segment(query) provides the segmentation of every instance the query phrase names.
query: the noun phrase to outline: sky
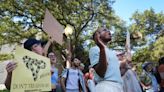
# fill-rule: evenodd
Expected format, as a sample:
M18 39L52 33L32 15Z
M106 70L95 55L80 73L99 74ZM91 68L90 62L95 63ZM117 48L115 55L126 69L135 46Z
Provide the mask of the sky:
M130 23L130 20L129 19L136 10L140 11L138 12L143 12L143 11L151 8L152 7L155 11L155 13L159 13L159 12L163 11L164 14L164 0L116 0L116 1L113 5L113 7L115 11L116 15L118 15L122 20L126 21L127 25L131 24Z

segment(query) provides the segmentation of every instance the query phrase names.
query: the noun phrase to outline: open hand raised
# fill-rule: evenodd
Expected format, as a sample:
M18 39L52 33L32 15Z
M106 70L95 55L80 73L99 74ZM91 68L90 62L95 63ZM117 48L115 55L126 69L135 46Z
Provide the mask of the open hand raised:
M105 46L105 45L101 39L100 36L100 32L98 30L95 34L95 35L94 39L96 43L100 48L104 48Z

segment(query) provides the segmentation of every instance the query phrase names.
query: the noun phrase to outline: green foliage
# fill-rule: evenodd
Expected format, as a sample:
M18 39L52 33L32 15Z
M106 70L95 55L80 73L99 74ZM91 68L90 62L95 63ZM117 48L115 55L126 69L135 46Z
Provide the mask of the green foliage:
M138 62L152 61L157 62L160 57L164 56L164 39L163 34L164 36L164 16L163 12L157 13L156 14L152 8L150 10L146 10L142 13L137 11L133 14L131 20L134 22L130 25L129 29L130 29L132 33L135 32L141 32L143 36L143 39L133 46L136 46L138 44L140 46L144 46L144 48L139 49L133 56L133 61Z
M1 23L0 30L0 45L6 44L19 43L22 39L30 37L35 37L35 36L38 32L42 32L44 36L43 37L42 39L47 39L47 37L45 33L42 28L42 22L44 18L44 14L46 7L50 11L57 20L65 27L68 23L69 24L74 27L74 31L70 38L71 38L71 44L73 53L76 57L77 53L77 48L81 47L85 41L85 40L90 38L90 36L95 30L98 26L105 26L108 28L116 27L117 28L121 28L120 23L120 19L114 15L114 13L112 7L111 7L114 2L113 0L1 0L0 3L0 13L1 13L0 17ZM65 42L63 46L55 46L60 52L67 46ZM84 49L82 48L81 50L85 58L88 56L86 51L83 53Z
M161 37L154 43L152 47L150 47L151 51L151 55L150 55L152 60L154 61L158 61L160 57L163 57L164 55L164 36L162 37Z
M141 62L150 61L156 62L160 59L159 58L164 56L164 44L163 46L164 42L164 37L160 37L157 41L156 39L156 42L152 44L147 47L140 49L137 51L136 52L133 56L133 61L137 62Z
M13 59L13 55L9 54L0 54L0 61L8 60Z
M142 13L143 12L139 12L137 11L133 14L131 19L133 23L130 25L129 30L134 33L135 32L139 31L140 32L141 32L143 36L143 40L138 43L139 44L144 45L148 42L147 41L151 42L150 41L146 39L149 36L151 36L151 38L156 37L155 39L163 34L164 26L163 28L164 20L164 14L162 12L158 13L155 13L153 9L151 8L150 10L146 10ZM154 41L154 39L150 39L153 41Z
M81 61L87 61L88 57L88 49L95 44L94 43L91 38L93 33L97 28L99 26L104 26L113 31L113 40L110 45L111 49L117 46L125 47L125 39L126 31L129 30L131 34L133 34L138 31L142 33L143 37L141 40L136 40L131 37L132 48L138 46L142 46L148 43L147 37L156 39L150 39L153 41L148 44L153 47L147 47L142 50L137 51L132 59L137 62L142 62L146 59L155 60L160 56L164 54L160 52L162 47L157 48L163 40L161 40L164 33L163 29L164 19L164 13L155 13L153 9L147 10L142 13L137 11L133 14L131 20L134 22L128 27L125 26L125 22L115 15L114 11L112 8L112 4L116 1L112 0L1 0L0 3L0 41L0 46L4 44L8 44L19 43L22 39L30 37L35 37L38 32L42 32L42 40L47 40L48 38L47 34L43 31L42 26L42 22L44 18L44 14L46 7L50 11L57 20L64 26L70 24L74 29L74 33L70 36L71 42L71 46L74 57L83 56ZM54 50L58 50L57 53L62 53L63 49L67 48L66 38L64 44L61 46L57 44L53 44ZM157 51L159 50L159 52L152 53L152 54L148 56L150 48L152 48ZM153 45L152 45L159 37L161 41ZM91 42L88 44L86 40ZM85 50L84 48L85 45Z
M136 51L136 54L135 52L132 58L133 61L137 62L141 62L150 61L151 60L150 55L149 48L147 47L145 48L143 48Z

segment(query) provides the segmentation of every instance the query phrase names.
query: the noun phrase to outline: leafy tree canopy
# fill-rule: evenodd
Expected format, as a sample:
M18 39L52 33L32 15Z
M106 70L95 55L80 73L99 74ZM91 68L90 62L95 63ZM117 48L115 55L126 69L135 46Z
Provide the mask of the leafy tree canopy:
M71 38L71 45L73 49L73 54L76 56L75 50L82 47L81 53L82 52L83 53L84 49L83 48L83 44L86 40L90 38L90 36L95 30L99 26L105 26L110 29L113 27L120 28L122 23L119 17L115 16L114 11L113 13L112 4L116 1L108 0L1 0L0 3L0 21L1 21L0 25L2 25L0 28L0 45L7 44L19 43L22 39L30 37L35 37L38 32L42 32L42 38L43 40L47 39L47 35L45 33L42 28L42 22L44 18L44 14L46 7L50 11L57 20L65 27L68 23L69 24L74 27L74 31L70 38ZM55 45L57 49L61 52L63 48L66 48L66 44L62 45L64 46L59 46ZM83 54L84 55L88 56L86 55L88 54ZM80 52L79 55L80 57Z
M139 46L144 46L144 48L141 48L137 51L136 52L133 57L133 60L137 62L154 61L158 61L159 58L163 56L164 56L163 49L164 51L164 45L163 47L164 39L164 16L163 12L157 13L156 14L152 8L150 10L146 10L142 13L137 11L133 14L131 19L133 22L130 26L130 31L133 32L137 31L142 33L143 37L142 41L138 42L137 44L141 45Z

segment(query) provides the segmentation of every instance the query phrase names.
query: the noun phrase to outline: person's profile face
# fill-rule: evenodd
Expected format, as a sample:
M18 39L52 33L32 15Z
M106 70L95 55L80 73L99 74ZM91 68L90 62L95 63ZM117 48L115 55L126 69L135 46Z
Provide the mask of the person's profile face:
M111 37L111 32L109 30L105 29L101 29L100 31L99 29L100 38L104 41L111 41L112 35Z
M73 64L77 67L80 66L81 61L79 59L75 58L73 62L75 63Z
M89 71L90 73L94 73L94 69L92 68L90 68Z
M43 51L44 52L42 47L41 44L35 44L31 47L31 51L32 51L40 55L43 55Z
M124 60L125 56L122 54L118 54L117 56L120 61Z

